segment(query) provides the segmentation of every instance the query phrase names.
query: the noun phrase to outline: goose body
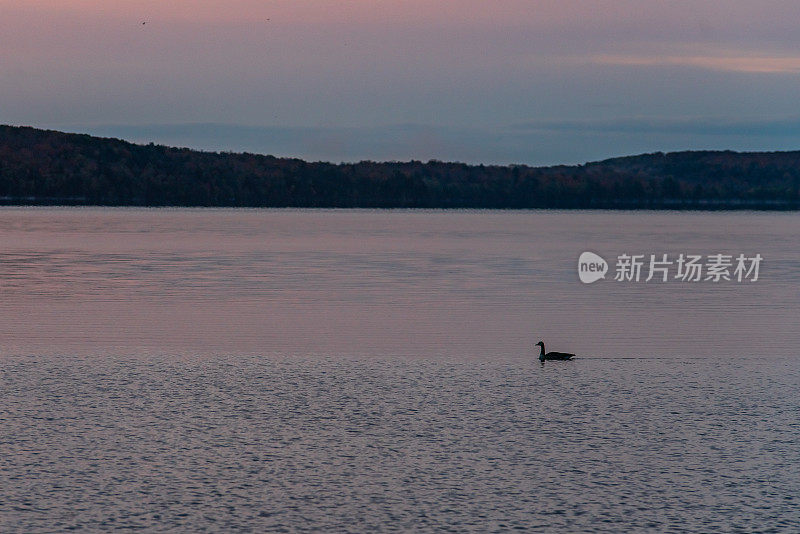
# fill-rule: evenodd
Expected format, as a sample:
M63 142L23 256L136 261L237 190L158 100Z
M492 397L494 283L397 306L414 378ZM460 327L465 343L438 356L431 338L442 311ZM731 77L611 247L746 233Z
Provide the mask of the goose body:
M575 354L559 352L546 352L544 343L541 341L535 345L540 346L541 351L539 357L540 362L551 361L564 361L571 360L575 355Z

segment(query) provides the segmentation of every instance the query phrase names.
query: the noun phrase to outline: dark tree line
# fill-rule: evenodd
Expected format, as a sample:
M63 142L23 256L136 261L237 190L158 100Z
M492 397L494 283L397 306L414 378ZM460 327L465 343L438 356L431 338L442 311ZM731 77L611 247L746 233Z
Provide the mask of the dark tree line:
M0 202L11 204L62 204L167 206L319 207L520 208L738 208L797 209L800 205L800 152L749 153L723 152L697 152L659 153L613 159L584 165L547 167L471 165L436 161L328 163L242 153L214 153L152 145L136 145L124 141L22 127L0 126Z

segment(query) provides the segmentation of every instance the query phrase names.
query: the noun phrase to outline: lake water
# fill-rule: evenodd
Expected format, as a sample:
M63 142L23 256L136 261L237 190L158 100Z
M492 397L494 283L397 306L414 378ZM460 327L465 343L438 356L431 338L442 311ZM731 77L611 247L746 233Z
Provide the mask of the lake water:
M800 249L800 216L788 213L48 209L0 209L0 532L132 529L188 531L505 531L515 529L575 532L664 531L800 531ZM620 254L763 255L758 281L614 281L614 262ZM606 279L586 286L577 279L577 257L589 249L612 264ZM532 345L541 338L551 349L577 353L576 361L539 363Z

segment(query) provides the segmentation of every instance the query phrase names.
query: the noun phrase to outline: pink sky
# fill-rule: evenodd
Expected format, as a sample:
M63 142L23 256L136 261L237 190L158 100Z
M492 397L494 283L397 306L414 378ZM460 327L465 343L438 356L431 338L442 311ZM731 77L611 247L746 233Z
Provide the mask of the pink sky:
M435 128L501 126L540 120L686 119L775 120L794 113L795 88L800 70L800 36L796 30L800 7L797 1L606 1L598 0L524 1L518 0L296 1L120 0L110 1L0 0L0 122L58 127L62 125L222 123L274 127L378 127L395 124L416 124Z

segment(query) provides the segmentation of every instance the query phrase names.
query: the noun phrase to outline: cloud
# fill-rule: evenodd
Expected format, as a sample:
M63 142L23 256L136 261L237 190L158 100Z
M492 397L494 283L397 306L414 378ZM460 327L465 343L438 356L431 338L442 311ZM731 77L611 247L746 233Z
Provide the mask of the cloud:
M800 73L800 56L733 55L728 56L706 55L652 55L601 54L587 57L588 62L607 65L638 66L652 67L675 66L680 66L732 72L766 74L795 74Z
M707 117L666 118L660 117L633 117L629 118L574 120L536 120L512 125L513 129L520 132L548 131L561 132L644 134L671 134L701 136L796 137L800 136L800 117L765 119L734 119Z

